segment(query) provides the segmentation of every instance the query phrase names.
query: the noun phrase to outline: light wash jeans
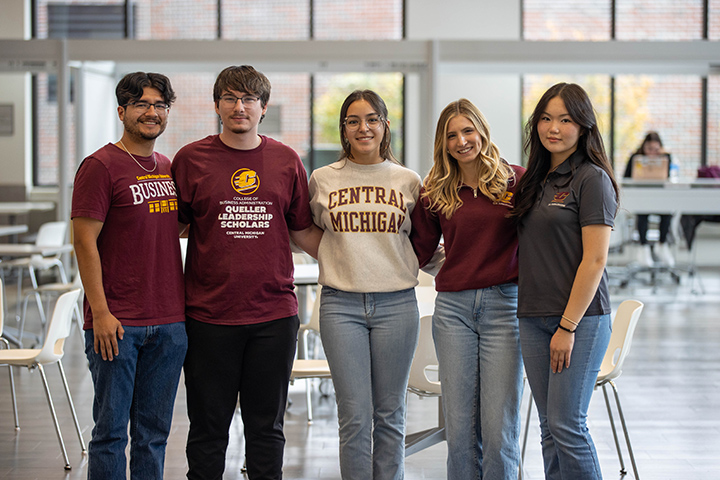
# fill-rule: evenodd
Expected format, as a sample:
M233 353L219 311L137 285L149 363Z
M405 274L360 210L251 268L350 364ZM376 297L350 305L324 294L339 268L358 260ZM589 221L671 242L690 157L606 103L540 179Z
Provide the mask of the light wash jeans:
M529 317L520 319L520 333L523 357L526 373L539 414L541 433L541 440L546 480L594 480L603 478L595 448L586 424L587 412L601 364L609 342L611 331L610 315L584 316L577 328L569 368L563 369L561 373L552 373L550 366L550 341L557 329L561 317Z
M379 480L383 479L402 480L404 475L405 400L410 367L417 344L419 329L418 308L414 289L385 293L349 293L325 286L322 290L320 310L320 332L333 379L338 409L341 477L345 480Z
M88 480L126 480L127 459L124 452L128 441L128 423L130 427L130 473L133 480L159 480L163 478L166 443L170 430L180 375L187 348L187 339L184 321L170 324L142 327L124 326L124 338L118 341L119 354L111 361L103 360L101 354L94 353L94 339L93 330L85 330L85 351L88 359L94 386L93 418L95 422L89 447Z
M517 478L520 458L519 446L520 422L519 412L522 393L522 371L517 316L517 284L504 284L483 289L454 292L438 292L433 319L433 336L437 352L445 415L448 448L447 479L454 480L486 479L491 480L513 480Z

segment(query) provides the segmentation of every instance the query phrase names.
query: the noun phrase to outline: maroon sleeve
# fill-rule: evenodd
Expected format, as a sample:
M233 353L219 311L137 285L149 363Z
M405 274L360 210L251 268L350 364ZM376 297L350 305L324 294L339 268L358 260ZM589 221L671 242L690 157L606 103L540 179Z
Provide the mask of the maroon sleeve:
M412 228L410 238L414 251L418 258L420 268L424 267L431 259L436 249L442 234L441 226L437 214L429 210L429 200L423 196L424 188L420 192L418 204L413 210L411 214Z
M309 201L308 183L306 171L299 157L295 157L295 175L293 187L292 196L287 213L285 215L287 225L290 230L297 231L303 230L311 226L313 222Z
M91 157L87 157L80 166L76 174L74 182L72 201L71 218L80 217L89 217L104 222L110 207L112 196L112 183L110 175L105 166L98 159Z

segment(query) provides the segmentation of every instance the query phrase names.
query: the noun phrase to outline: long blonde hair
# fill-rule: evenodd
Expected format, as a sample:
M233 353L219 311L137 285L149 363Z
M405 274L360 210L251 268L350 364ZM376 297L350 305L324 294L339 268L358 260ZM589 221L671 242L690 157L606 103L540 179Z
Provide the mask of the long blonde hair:
M447 131L450 120L461 115L471 121L482 139L481 151L476 160L479 174L478 187L481 193L492 201L501 201L507 191L508 185L515 175L514 170L500 158L498 147L491 141L488 123L478 108L469 100L462 98L447 105L441 113L437 123L434 146L434 164L425 179L425 191L423 195L429 199L431 211L443 213L448 219L464 204L458 195L462 180L462 175L457 162L448 152L447 143Z

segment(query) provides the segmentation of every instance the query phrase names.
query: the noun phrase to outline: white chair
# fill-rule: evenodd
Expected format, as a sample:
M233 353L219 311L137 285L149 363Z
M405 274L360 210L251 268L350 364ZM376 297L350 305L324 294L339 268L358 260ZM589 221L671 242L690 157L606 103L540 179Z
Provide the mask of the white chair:
M36 271L47 270L57 267L62 283L68 282L64 267L59 255L46 257L38 254L27 257L19 258L11 260L2 264L3 271L7 268L18 270L17 292L18 306L17 316L19 320L19 305L22 294L23 271L27 268L34 289L38 287ZM35 243L36 246L47 247L56 247L64 245L67 231L67 222L61 221L49 222L41 225L38 231ZM40 301L37 308L42 309L42 305Z
M65 470L71 470L71 467L59 425L57 416L44 369L44 365L57 363L65 390L78 437L83 453L87 452L85 446L74 405L61 360L64 354L64 342L69 334L72 320L73 309L76 304L81 290L73 290L60 296L56 304L48 327L48 331L42 349L18 349L0 350L0 365L25 366L30 369L37 368L40 372L54 425L65 463Z
M305 379L305 383L307 410L307 416L308 424L311 425L313 421L311 394L311 386L310 381L314 378L327 379L331 378L330 368L326 359L318 359L310 358L309 351L309 339L310 335L316 335L319 341L319 317L320 291L318 289L309 323L301 325L298 333L302 350L299 354L303 356L294 360L290 381L293 383L297 379Z
M616 404L633 469L635 480L640 480L618 392L614 380L621 375L624 362L629 352L634 332L644 306L642 302L635 300L625 300L619 306L614 318L611 337L600 370L595 386L595 390L601 386L603 393L621 469L619 473L623 476L627 474L617 434L615 423L606 388L608 384L612 385ZM522 449L522 464L524 464L525 447L527 441L529 420L533 401L530 395Z
M409 391L421 397L438 397L438 426L422 431L406 435L405 442L405 455L408 456L438 443L446 439L441 387L440 381L430 379L429 372L437 374L438 362L432 336L432 315L425 315L420 318L420 329L418 345L411 365L408 386Z
M83 296L83 286L79 271L72 282L66 283L53 283L45 284L33 289L26 294L23 302L22 313L18 327L18 339L22 348L22 341L26 320L28 302L30 298L34 296L38 305L42 331L42 335L38 336L39 344L43 341L46 328L46 321L45 308L41 308L43 297L47 302L47 307L49 308L50 299L76 289L80 289L81 293L73 310L73 316L76 321L77 331L84 343L82 306Z
M2 343L6 350L10 348L8 341L2 337L4 324L4 309L5 305L4 290L4 285L2 279L0 279L0 343ZM15 423L15 429L19 431L19 425L14 379L12 367L13 366L7 365L9 373L10 387L11 398L13 406L14 419Z

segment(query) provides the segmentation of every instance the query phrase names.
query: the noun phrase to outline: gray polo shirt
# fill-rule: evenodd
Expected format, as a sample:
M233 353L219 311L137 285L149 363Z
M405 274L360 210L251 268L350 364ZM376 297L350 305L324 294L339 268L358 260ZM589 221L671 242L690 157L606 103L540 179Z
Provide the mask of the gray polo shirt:
M603 224L613 227L617 202L611 180L602 169L587 161L584 153L576 151L548 177L534 206L524 217L519 228L519 294L518 317L559 316L563 314L570 294L575 275L583 255L581 228L587 225ZM607 281L607 274L605 270L597 291L585 314L590 315L609 314L611 310Z

